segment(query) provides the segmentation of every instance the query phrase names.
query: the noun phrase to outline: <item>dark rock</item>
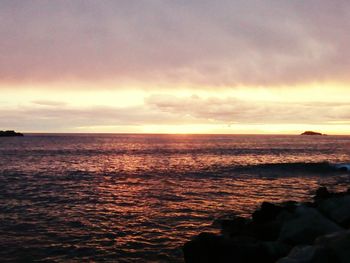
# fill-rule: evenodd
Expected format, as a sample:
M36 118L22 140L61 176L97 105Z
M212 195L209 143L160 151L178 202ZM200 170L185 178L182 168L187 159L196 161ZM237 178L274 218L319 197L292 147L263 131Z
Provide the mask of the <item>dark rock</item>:
M280 258L287 256L290 251L292 248L293 247L289 245L281 242L275 241L271 242L265 242L264 244L270 256L273 260L273 262L274 262Z
M252 223L251 227L255 237L263 241L273 241L277 239L279 235L281 227L281 226L280 222L276 221L270 221L272 222L268 222L261 224Z
M252 214L252 218L254 223L265 223L275 219L277 216L282 210L282 208L281 207L271 203L265 202L263 202L259 210L257 210Z
M295 201L285 201L287 202L283 202L281 205L283 208L283 210L286 210L290 212L294 212L294 211L297 207L299 204Z
M331 195L327 188L325 187L321 187L317 189L316 192L314 199L317 200L322 199L329 198Z
M193 240L186 243L183 249L185 261L187 263L224 263L228 262L243 263L254 263L258 262L265 263L272 263L273 261L267 248L260 242L254 239L241 237L234 239L230 239L208 233L202 233Z
M293 249L288 256L277 261L279 263L350 263L350 231L341 231L343 232L338 232L328 235L320 237L316 240L314 245L306 246L298 246Z
M303 206L299 206L295 211L290 219L283 223L279 237L279 241L284 242L288 244L295 245L301 245L312 244L315 239L320 236L342 230L342 228L333 222L326 218L314 208Z
M277 261L277 263L340 263L334 256L331 251L325 248L316 246L296 246L296 247L292 249L292 250L288 256Z
M346 231L344 228L350 228L350 190L339 193L330 193L325 187L321 187L316 192L313 202L304 203L286 202L279 204L275 204L264 202L259 209L254 212L251 219L236 217L217 220L222 230L221 235L206 233L201 234L191 241L186 243L183 249L186 262L197 262L201 263L218 262L250 263L261 262L268 263L272 262L285 263L350 263L350 230Z
M201 233L194 239L188 242L186 242L183 248L185 262L190 263L204 262L202 263L212 262L216 257L222 261L227 260L233 255L230 253L230 249L231 245L222 237L209 233Z
M251 222L249 219L240 217L236 217L232 219L228 219L220 220L221 230L221 232L224 236L229 237L237 236L242 235L247 235L248 232L250 232L248 228L249 228L249 223Z
M322 247L333 255L333 260L335 260L331 262L349 263L350 261L350 230L347 231L339 232L328 235L321 237L316 240L315 245L318 246ZM335 261L336 258L339 261Z
M272 204L270 203L264 202L259 210L255 211L252 216L253 220L251 226L253 232L256 237L261 240L266 241L272 241L277 240L283 223L286 219L291 217L291 212L292 214L296 207L296 202L286 202L279 205Z
M346 228L350 228L350 195L345 195L343 196L338 196L326 199L319 201L318 205L318 209L329 218L338 224Z

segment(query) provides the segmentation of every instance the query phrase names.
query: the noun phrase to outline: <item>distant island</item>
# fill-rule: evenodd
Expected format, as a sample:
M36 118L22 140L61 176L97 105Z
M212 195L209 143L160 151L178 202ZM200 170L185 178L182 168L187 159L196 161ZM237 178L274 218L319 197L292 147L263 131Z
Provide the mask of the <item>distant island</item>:
M320 133L318 132L310 131L306 131L301 134L302 135L316 135L320 136L323 135L327 135L325 134Z
M21 133L19 133L12 130L9 130L5 131L0 131L0 137L10 137L25 136Z

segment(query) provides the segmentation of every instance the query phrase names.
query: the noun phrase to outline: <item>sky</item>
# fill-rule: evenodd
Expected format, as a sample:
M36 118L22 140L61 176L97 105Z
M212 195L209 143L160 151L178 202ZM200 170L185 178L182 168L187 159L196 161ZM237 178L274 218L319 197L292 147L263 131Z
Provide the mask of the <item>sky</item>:
M0 129L13 129L24 132L63 132L162 133L270 133L297 134L307 130L314 130L330 134L350 134L350 33L350 2L345 0L310 0L306 1L290 0L125 0L0 0Z

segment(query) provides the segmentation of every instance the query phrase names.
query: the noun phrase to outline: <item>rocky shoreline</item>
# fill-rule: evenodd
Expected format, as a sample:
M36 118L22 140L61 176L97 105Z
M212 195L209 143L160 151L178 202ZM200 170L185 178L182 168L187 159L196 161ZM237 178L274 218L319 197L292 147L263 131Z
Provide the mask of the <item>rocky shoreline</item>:
M249 218L236 217L232 219L219 220L222 234L202 233L184 245L183 250L186 263L232 262L237 263L271 263L275 262L280 263L350 263L350 190L338 193L330 193L326 188L322 187L317 190L312 202L299 203L292 201L276 204L264 202Z

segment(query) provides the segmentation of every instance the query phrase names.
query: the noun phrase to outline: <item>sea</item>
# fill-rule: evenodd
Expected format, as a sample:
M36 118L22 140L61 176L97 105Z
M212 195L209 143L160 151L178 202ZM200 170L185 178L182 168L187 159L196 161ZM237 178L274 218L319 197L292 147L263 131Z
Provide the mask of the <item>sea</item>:
M331 191L342 191L348 189L350 181L350 173L344 169L336 169L338 164L350 164L350 136L224 135L96 134L25 134L25 137L0 138L0 262L183 262L182 245L201 232L220 232L217 219L238 216L248 217L264 201L273 202L294 201L310 201L317 188L326 185Z

